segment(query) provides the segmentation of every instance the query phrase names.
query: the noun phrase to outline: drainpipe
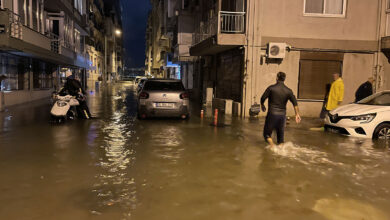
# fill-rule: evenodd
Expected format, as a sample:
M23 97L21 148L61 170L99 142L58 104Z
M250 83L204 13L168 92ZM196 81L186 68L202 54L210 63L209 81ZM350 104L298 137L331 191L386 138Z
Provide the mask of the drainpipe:
M246 37L245 42L246 40L244 47L245 52L244 57L244 70L242 82L243 85L242 86L243 94L241 108L241 117L246 117L246 112L245 110L246 106L247 90L247 86L246 82L247 82L248 69L249 49L249 24L250 18L249 20L250 14L250 7L251 1L249 0L247 2L246 11L246 15L245 34Z
M376 85L374 85L374 91L377 92L381 87L382 80L382 76L380 74L382 66L379 65L380 56L381 50L381 37L382 13L382 8L383 2L382 0L378 0L378 12L377 23L378 21L377 28L377 37L376 35L378 42L376 55L375 53L374 58L374 77L376 80Z

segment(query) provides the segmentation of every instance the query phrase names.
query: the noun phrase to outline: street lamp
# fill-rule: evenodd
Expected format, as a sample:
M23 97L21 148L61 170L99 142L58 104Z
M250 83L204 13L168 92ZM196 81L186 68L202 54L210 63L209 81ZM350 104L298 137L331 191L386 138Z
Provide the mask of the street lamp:
M116 72L115 76L115 80L117 80L118 76L118 66L117 61L118 63L117 56L117 49L116 40L116 36L120 37L120 36L122 33L120 29L115 29L114 42L114 60L115 58L114 62L115 62L114 64L115 74Z
M117 70L117 59L116 54L117 56L116 43L116 36L118 36L119 37L122 33L123 32L119 29L115 29L115 34L113 35L114 45L114 67L116 72ZM107 39L107 35L104 36L105 40L105 49L104 54L105 52L104 58L105 56L105 63L104 61L105 67L105 75L103 81L104 85L107 81L107 76L108 78L107 72L108 74L107 61L107 50L108 44Z

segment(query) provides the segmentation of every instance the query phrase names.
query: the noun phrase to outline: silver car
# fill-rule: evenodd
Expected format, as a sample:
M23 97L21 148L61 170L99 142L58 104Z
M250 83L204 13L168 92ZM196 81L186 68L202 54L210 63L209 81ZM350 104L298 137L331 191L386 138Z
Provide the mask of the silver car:
M190 115L189 109L190 109L189 99L189 95L185 88L180 80L164 79L150 79L145 82L142 90L139 94L138 99L138 118L143 119L150 117L179 117L183 119L188 119Z

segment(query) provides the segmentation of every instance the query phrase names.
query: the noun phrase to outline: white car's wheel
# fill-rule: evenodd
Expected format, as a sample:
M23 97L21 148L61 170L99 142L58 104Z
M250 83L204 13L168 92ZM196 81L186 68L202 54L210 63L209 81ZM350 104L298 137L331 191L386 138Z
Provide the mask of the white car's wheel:
M385 140L389 140L390 142L390 125L389 123L385 123L380 125L375 129L374 136L373 134L374 139Z

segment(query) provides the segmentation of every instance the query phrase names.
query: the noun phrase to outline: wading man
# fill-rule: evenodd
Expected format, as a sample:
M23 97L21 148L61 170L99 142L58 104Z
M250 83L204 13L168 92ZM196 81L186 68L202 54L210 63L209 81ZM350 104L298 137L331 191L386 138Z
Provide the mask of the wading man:
M277 133L277 143L280 144L284 143L284 131L286 123L286 106L288 101L292 102L294 106L295 112L296 123L300 123L301 119L296 98L293 93L284 83L287 75L283 72L279 72L277 75L277 83L267 88L261 98L261 106L264 113L266 110L264 103L268 98L268 112L266 118L263 134L266 141L272 146L274 145L272 138L272 133L275 129Z

